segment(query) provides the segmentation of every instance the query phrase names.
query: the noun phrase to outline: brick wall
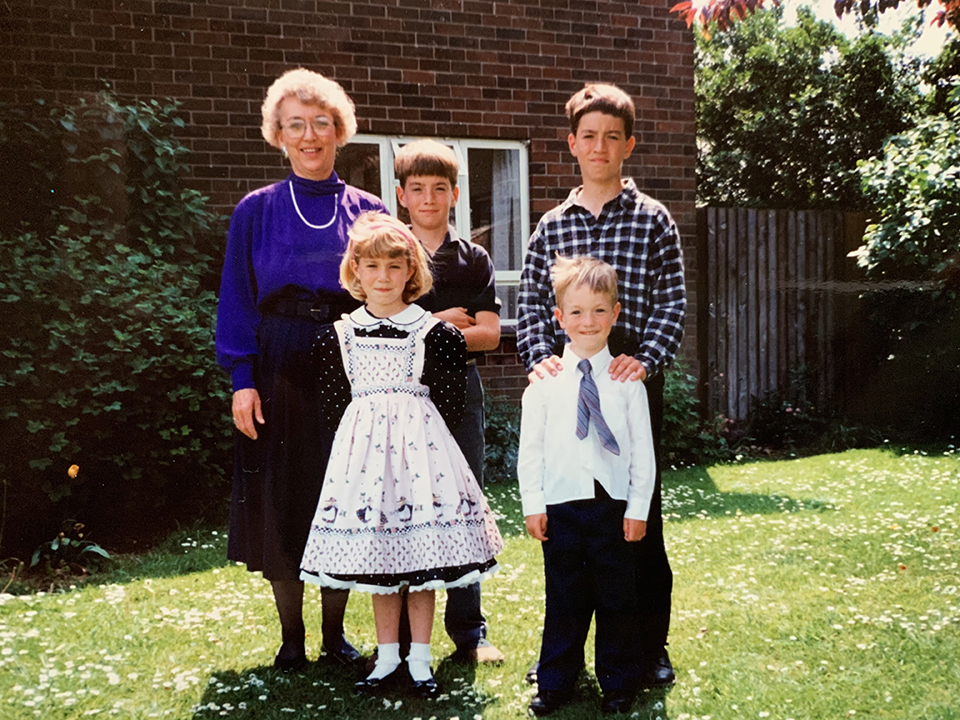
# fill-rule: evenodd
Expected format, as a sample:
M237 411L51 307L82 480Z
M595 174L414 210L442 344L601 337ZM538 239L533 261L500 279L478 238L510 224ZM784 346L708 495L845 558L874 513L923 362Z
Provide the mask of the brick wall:
M105 81L122 97L147 99L166 95L182 101L183 139L191 149L192 184L226 212L248 191L283 177L288 168L259 135L259 106L266 88L283 70L302 65L338 80L356 103L360 132L476 138L503 138L529 141L531 221L562 200L579 181L577 167L566 146L565 101L588 80L617 83L634 97L638 112L636 148L625 169L643 189L665 203L677 220L684 242L691 303L684 351L695 358L695 144L692 33L668 11L674 0L629 0L621 3L590 0L386 0L382 1L264 0L7 0L0 4L0 100L26 103L35 98L68 101L78 92L101 90ZM494 354L485 372L501 366Z

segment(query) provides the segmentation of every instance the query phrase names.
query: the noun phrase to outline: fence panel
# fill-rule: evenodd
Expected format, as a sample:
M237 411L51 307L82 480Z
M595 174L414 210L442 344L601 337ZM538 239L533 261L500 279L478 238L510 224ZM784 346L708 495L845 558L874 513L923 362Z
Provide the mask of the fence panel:
M718 412L738 421L748 417L752 400L772 390L795 391L816 404L836 405L843 399L845 331L843 304L834 296L839 281L843 280L845 248L851 244L843 234L862 225L839 211L760 210L740 208L703 208L698 212L699 266L704 269L697 288L701 298L698 326L705 329L699 346L702 401L710 413ZM793 372L802 373L810 382L790 384Z

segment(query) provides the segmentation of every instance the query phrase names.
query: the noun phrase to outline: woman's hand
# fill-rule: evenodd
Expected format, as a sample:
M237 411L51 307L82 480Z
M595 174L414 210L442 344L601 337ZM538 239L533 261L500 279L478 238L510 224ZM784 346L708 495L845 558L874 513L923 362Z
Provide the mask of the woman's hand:
M265 425L265 420L262 413L261 402L258 391L254 388L246 388L234 392L232 403L232 412L235 425L239 431L251 439L256 440L258 436L256 429L256 424Z

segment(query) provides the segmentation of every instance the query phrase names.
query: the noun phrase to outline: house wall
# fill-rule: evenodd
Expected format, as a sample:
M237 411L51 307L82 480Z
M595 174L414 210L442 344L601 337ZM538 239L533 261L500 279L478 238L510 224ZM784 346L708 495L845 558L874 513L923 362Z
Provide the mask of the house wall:
M692 32L668 10L673 0L592 1L588 0L387 0L383 1L267 0L5 0L0 6L0 100L27 104L36 98L69 102L77 93L101 90L106 82L124 98L172 97L180 101L186 126L179 135L192 150L190 184L210 197L212 204L227 213L246 192L283 177L288 167L261 138L259 108L266 88L283 70L302 65L339 81L356 104L360 133L512 139L529 142L531 222L562 200L580 178L567 148L563 105L587 81L615 82L634 97L638 113L636 150L625 168L643 190L665 203L676 219L684 242L690 299L685 353L695 358L695 143ZM526 383L521 368L509 369L510 339L499 354L492 355L484 368L490 389L517 397Z

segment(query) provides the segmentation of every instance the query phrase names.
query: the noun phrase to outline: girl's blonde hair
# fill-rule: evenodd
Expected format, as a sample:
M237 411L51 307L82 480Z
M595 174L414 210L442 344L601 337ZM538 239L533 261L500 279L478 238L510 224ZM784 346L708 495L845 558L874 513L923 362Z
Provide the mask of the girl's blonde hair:
M362 258L404 257L413 273L405 286L402 298L405 303L410 303L429 292L433 283L429 259L421 244L413 234L402 222L387 214L375 211L368 211L359 216L349 231L349 240L340 267L340 283L357 300L366 301L367 297L353 268L351 261L358 264Z
M282 145L278 140L278 132L281 128L280 121L280 106L287 97L297 97L303 104L314 104L329 111L333 117L338 148L345 146L357 131L357 125L354 104L339 84L318 73L301 68L297 68L286 72L274 81L268 90L261 108L262 120L261 133L268 144L279 149Z

